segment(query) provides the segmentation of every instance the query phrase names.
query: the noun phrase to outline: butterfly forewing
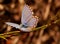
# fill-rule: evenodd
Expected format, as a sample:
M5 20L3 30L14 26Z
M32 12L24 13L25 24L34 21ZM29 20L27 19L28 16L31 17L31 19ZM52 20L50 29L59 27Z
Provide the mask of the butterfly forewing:
M24 7L22 11L22 15L21 22L23 24L25 24L32 18L33 14L32 16L32 11L30 9L28 5L24 5Z

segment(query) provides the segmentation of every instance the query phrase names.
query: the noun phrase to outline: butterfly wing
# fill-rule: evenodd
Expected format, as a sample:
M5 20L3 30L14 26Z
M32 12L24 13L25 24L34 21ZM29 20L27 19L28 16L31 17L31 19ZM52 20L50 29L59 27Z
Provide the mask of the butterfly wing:
M20 29L20 25L16 24L17 23L5 22L5 24L9 25L16 28Z
M34 16L27 22L28 27L26 28L25 29L24 27L20 29L25 32L29 32L33 30L32 29L36 27L38 22L38 17Z
M29 21L27 24L29 27L36 27L38 22L38 17L37 16L33 16Z
M24 7L22 11L22 15L21 22L24 26L28 21L29 20L31 19L33 15L32 16L32 12L28 5L24 5Z

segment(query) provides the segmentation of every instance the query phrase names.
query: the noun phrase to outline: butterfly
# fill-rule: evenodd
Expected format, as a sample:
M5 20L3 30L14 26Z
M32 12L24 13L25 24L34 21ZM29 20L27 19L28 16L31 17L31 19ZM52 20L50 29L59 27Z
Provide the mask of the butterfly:
M28 32L32 31L32 29L36 27L38 22L38 17L37 16L33 16L33 13L31 9L28 5L25 4L22 11L21 22L21 24L19 25L15 23L7 22L5 22L6 24L19 29L22 31Z

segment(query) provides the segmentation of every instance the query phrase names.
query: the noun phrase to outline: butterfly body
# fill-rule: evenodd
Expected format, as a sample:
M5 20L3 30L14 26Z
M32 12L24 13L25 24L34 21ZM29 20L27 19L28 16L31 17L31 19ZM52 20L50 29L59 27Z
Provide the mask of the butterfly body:
M29 7L29 6L25 4L23 10L22 11L21 24L19 25L14 23L8 22L4 22L7 24L13 27L20 29L21 31L25 31L28 32L32 31L32 28L35 28L37 25L38 21L38 17L37 16L33 16L32 11Z
M27 28L29 26L25 25L22 25L22 27Z
M4 22L10 26L17 28L15 29L20 29L22 31L26 31L24 32L28 31L27 32L31 31L31 28L25 25L21 24L19 25L15 23L6 22Z

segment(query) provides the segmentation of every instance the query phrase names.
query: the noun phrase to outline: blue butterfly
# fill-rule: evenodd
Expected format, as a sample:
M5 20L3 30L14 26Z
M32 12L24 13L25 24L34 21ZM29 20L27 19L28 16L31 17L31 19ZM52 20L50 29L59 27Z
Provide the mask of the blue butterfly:
M32 29L36 27L38 22L38 17L37 16L33 16L33 13L30 7L29 6L25 4L22 11L21 24L20 25L13 23L9 22L5 22L6 24L19 29L22 31L28 32L32 31Z

